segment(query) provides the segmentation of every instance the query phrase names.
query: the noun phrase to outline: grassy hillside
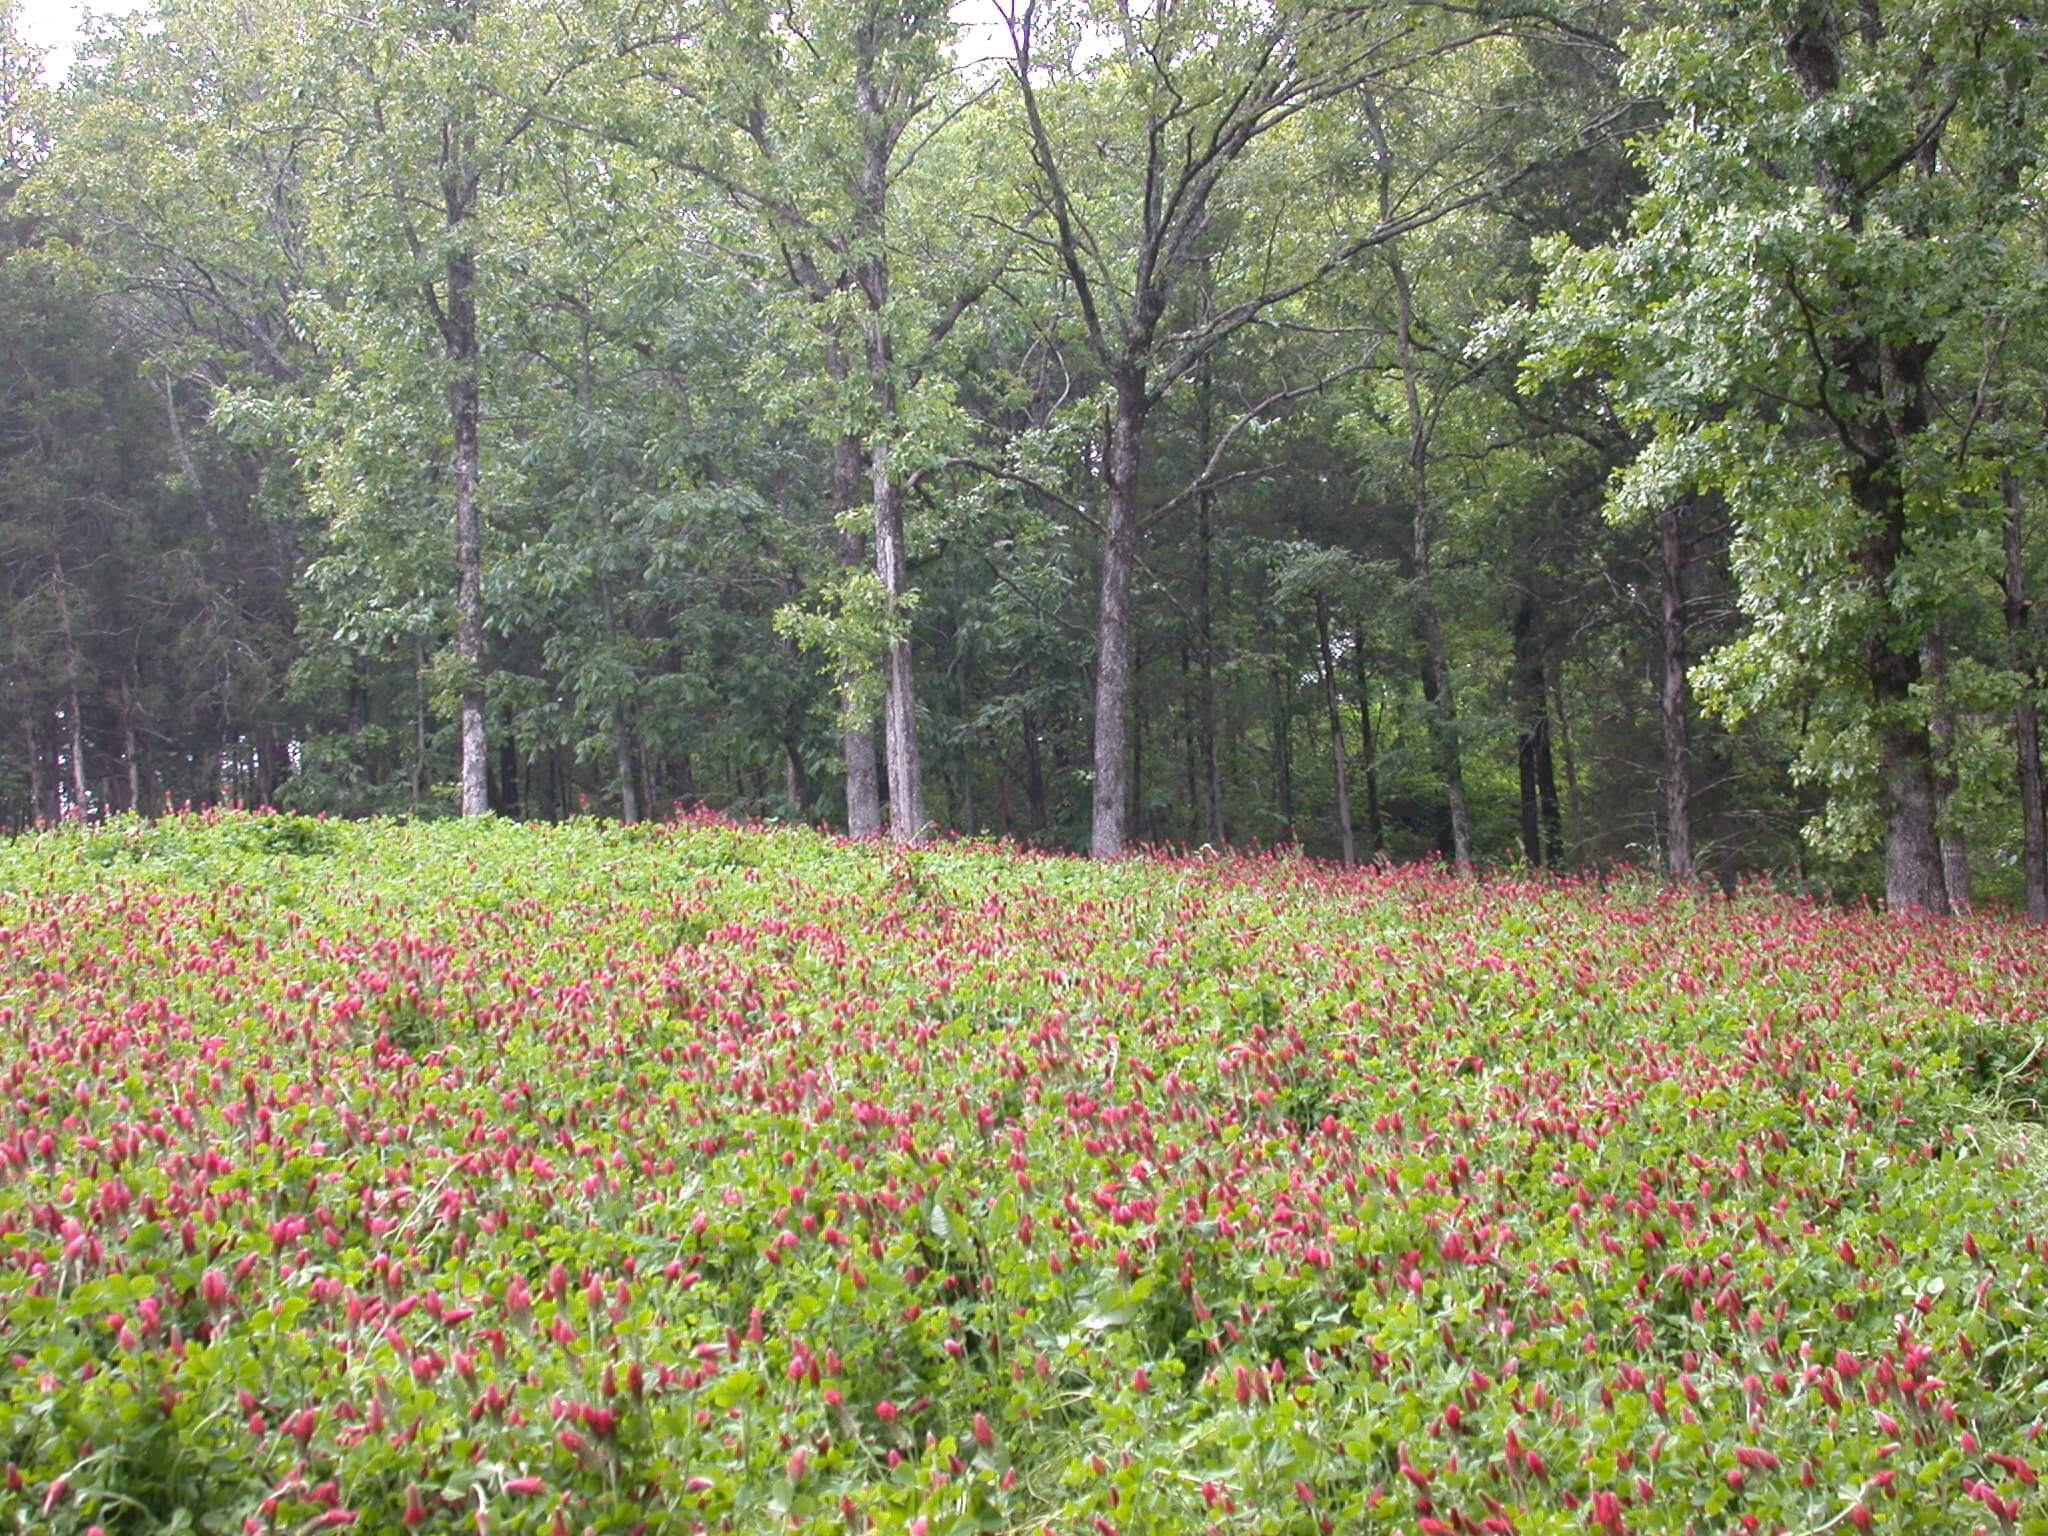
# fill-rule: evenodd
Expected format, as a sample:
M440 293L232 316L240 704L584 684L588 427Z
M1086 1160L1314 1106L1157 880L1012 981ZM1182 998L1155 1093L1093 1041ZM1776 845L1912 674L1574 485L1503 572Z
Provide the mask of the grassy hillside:
M1086 863L962 845L914 853L722 826L338 825L270 816L52 832L0 850L0 1530L162 1530L1366 1532L2048 1531L2035 1469L2048 1464L2048 1165L2039 1118L2048 941L2002 920L1910 925L1771 898L1670 898L1649 885L1461 883L1425 870L1346 875L1289 860Z

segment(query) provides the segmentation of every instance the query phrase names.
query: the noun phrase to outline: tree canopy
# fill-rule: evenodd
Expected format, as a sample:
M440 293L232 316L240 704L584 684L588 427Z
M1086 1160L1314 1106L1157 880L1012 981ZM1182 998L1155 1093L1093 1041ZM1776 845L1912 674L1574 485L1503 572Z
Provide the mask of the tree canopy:
M693 804L903 838L984 831L1109 858L1139 844L1297 845L1316 855L1567 867L1639 861L1684 880L1764 875L1934 913L2002 901L2048 921L2037 590L2048 412L2041 13L1965 0L1446 4L1431 0L1178 0L1114 9L1065 0L878 6L870 0L378 0L333 11L272 0L164 0L94 29L67 78L52 80L0 0L0 816L10 823L242 800L320 812L644 817Z

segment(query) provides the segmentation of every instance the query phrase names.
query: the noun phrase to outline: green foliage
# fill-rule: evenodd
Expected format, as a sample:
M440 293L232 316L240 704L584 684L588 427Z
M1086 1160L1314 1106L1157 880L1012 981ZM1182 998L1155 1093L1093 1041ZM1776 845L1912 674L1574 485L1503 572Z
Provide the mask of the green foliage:
M1649 515L1695 494L1680 660L1712 719L1689 711L1699 867L1855 894L1873 887L1889 791L1879 767L1885 729L1956 715L1941 761L1942 826L1966 839L1986 896L2015 895L2025 866L2009 713L2041 685L2038 636L2003 610L2004 524L2018 528L2020 586L2039 588L2044 334L2038 30L1975 0L1566 7L1189 3L1124 12L1049 0L1010 18L935 5L384 0L332 9L260 0L172 0L94 28L68 82L44 83L7 7L0 339L21 370L0 385L0 822L244 801L328 814L443 813L456 771L458 698L484 692L495 808L547 819L705 801L743 813L840 821L847 744L875 725L882 647L909 647L930 820L1071 846L1089 836L1097 738L1126 734L1136 840L1337 849L1334 727L1361 838L1404 860L1443 848L1447 769L1423 632L1439 627L1480 860L1521 862L1536 817L1550 862L1661 862L1670 846L1660 711L1662 581ZM445 288L450 254L476 258L485 638L480 661L458 661ZM1095 719L1111 400L1133 373L1144 377L1128 725ZM1855 473L1893 399L1848 388L1868 347L1927 348L1922 419L1896 434L1900 554L1872 578L1873 503ZM1940 632L1950 673L1876 702L1869 648ZM869 573L877 462L908 556L897 592ZM1807 26L1840 45L1834 86L1803 88L1785 46ZM1326 703L1314 596L1329 603L1337 702ZM448 188L475 176L475 203L452 224Z
M1615 478L1610 510L1634 518L1694 491L1723 497L1738 522L1731 560L1751 627L1698 671L1703 699L1733 722L1763 710L1795 711L1801 723L1797 771L1829 792L1820 840L1840 852L1873 844L1887 804L1878 776L1876 733L1899 707L1873 697L1867 666L1873 644L1912 650L1928 632L1952 625L2000 581L2000 450L1973 435L1996 375L2003 315L2028 309L2043 277L2038 242L2019 234L2016 197L2038 170L2039 38L1995 7L1936 0L1849 12L1833 5L1771 4L1739 14L1679 6L1630 39L1627 84L1669 111L1634 147L1644 182L1625 238L1581 249L1554 238L1541 251L1550 273L1533 329L1532 381L1591 375L1645 446ZM1929 408L1929 399L1975 389L1976 406L1960 413ZM1906 710L1925 722L1926 690ZM1872 567L1887 539L1899 549Z

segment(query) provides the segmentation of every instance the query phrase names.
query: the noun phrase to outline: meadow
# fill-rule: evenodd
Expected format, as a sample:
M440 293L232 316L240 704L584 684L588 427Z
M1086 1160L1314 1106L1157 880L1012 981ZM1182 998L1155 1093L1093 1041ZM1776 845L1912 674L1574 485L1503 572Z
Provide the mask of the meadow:
M2047 1532L2048 1150L2042 1118L2048 939L2005 917L1905 922L1766 893L1676 895L1647 880L1459 880L1430 867L1345 872L1292 858L1144 858L1103 865L960 842L912 852L730 825L359 824L227 815L42 832L0 850L0 1531L162 1531L1376 1533L1433 1536L1749 1532Z

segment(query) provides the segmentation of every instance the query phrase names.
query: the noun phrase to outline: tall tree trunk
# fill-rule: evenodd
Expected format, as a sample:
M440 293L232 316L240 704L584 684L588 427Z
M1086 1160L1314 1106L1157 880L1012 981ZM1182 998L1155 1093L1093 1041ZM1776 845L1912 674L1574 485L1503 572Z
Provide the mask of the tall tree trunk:
M783 740L786 796L802 821L808 822L812 819L814 795L799 749L796 737L792 734L786 734Z
M1363 630L1355 630L1353 637L1354 664L1360 713L1361 757L1367 800L1368 845L1370 854L1376 856L1384 851L1385 843L1379 789L1372 697L1370 692Z
M1936 792L1937 832L1944 884L1950 910L1961 915L1972 907L1972 884L1966 837L1956 818L1955 794L1959 786L1958 721L1950 679L1950 649L1947 634L1937 628L1922 641L1922 667L1933 687L1931 733L1936 752Z
M1291 680L1286 668L1276 662L1273 671L1273 765L1275 796L1284 830L1283 842L1293 843L1296 839L1296 819L1291 754L1291 727L1293 708Z
M460 703L460 761L461 815L474 818L488 813L487 760L483 686L484 630L481 578L481 520L478 498L480 467L480 386L478 333L475 303L476 259L465 227L474 211L480 179L473 167L475 127L464 117L448 136L453 149L444 170L443 188L448 236L454 247L445 258L442 328L450 375L448 396L453 442L452 472L458 583L457 606L457 652L464 672ZM455 30L456 41L467 42L470 17L466 15Z
M87 779L84 738L79 690L74 681L68 694L66 714L69 739L69 772L73 797L72 810L82 820L88 815L91 805Z
M884 718L891 836L900 844L922 841L926 828L907 615L900 607L908 587L901 504L901 487L889 470L890 445L877 441L871 449L876 563L889 611L891 630L884 643Z
M1184 639L1178 651L1181 695L1184 715L1182 796L1186 808L1185 841L1191 847L1203 842L1206 829L1205 805L1202 786L1200 704L1199 691L1194 682L1190 644Z
M1196 609L1201 678L1200 689L1201 812L1208 842L1217 847L1227 846L1217 732L1216 652L1212 590L1214 520L1213 493L1205 487L1196 496L1197 532ZM1209 367L1205 360L1198 382L1198 402L1201 437L1198 462L1207 463L1213 436L1213 390Z
M65 650L66 720L69 748L68 772L73 797L72 810L82 820L90 808L81 707L81 680L83 668L71 616L68 584L59 552L53 558L53 587Z
M145 780L138 728L138 708L135 696L138 681L132 671L122 678L120 693L121 723L128 804L126 808L137 815L147 815L149 810L145 796Z
M858 669L848 668L838 677L842 717L842 742L845 765L848 836L857 839L873 838L881 833L880 769L873 735L863 722L866 708L860 701L862 679ZM835 512L844 515L858 507L866 497L860 440L848 434L834 441L831 458L832 500ZM862 568L868 564L867 538L862 532L841 528L836 536L839 561L848 568ZM842 356L836 363L839 378L846 372ZM831 368L836 349L827 361Z
M47 744L46 777L48 801L45 820L54 823L63 817L65 786L63 735L54 729L54 715L50 721L52 728ZM217 795L218 773L216 767L208 772L200 802L202 807L213 804ZM201 763L208 760L201 754ZM211 761L217 765L218 757Z
M1564 770L1569 823L1563 843L1564 847L1571 847L1585 836L1586 820L1566 706L1563 671L1560 665L1551 681L1550 689L1557 726L1557 737Z
M1891 912L1947 913L1948 901L1940 844L1935 756L1929 727L1914 692L1922 679L1919 642L1900 638L1916 626L1917 616L1894 608L1892 583L1907 545L1906 447L1924 432L1932 416L1926 377L1940 337L1893 341L1875 323L1870 302L1851 284L1837 297L1847 323L1828 360L1837 438L1853 460L1845 478L1848 493L1872 532L1855 557L1861 585L1877 599L1864 654L1885 804L1886 902ZM1843 89L1840 29L1831 7L1801 7L1793 25L1781 34L1782 55L1808 101L1823 107ZM1814 167L1814 184L1824 208L1850 230L1863 226L1870 192L1861 179L1861 168L1831 149L1822 151ZM1931 175L1940 145L1938 127L1918 143L1916 160ZM1877 29L1878 7L1865 9L1866 37ZM1901 205L1910 227L1916 216L1911 202Z
M621 818L627 824L636 824L640 819L640 805L637 791L632 734L624 709L620 707L614 710L614 735L616 767L620 784Z
M24 744L29 776L30 810L29 821L33 823L49 820L50 783L46 768L46 750L36 727L33 707L24 718Z
M1452 862L1461 872L1471 869L1471 831L1464 787L1454 688L1434 585L1432 524L1427 471L1431 423L1421 401L1420 368L1414 337L1413 288L1400 257L1398 240L1389 240L1384 248L1395 299L1396 351L1401 371L1408 429L1408 471L1413 509L1413 551L1414 581L1427 674L1425 692L1448 814ZM1393 164L1376 99L1368 92L1359 96L1380 168L1378 195L1381 219L1390 223L1394 215Z
M1418 656L1418 667L1424 702L1426 719L1434 721L1439 695L1439 677L1431 665L1426 646ZM1451 810L1448 801L1440 801L1437 806L1437 821L1436 844L1441 855L1448 864L1454 862L1456 848Z
M1923 677L1918 643L1898 643L1888 622L1879 621L1865 647L1885 805L1886 906L1895 913L1919 911L1940 915L1950 910L1940 840L1935 758L1931 734L1915 692ZM1874 464L1867 461L1849 474L1851 494L1876 525L1876 534L1858 555L1864 578L1871 590L1885 594L1905 546L1906 521L1903 489L1895 459L1881 458ZM1901 376L1896 360L1887 371L1894 377ZM1889 601L1883 604L1887 620L1891 615Z
M1885 859L1887 906L1894 912L1922 911L1940 915L1948 911L1946 883L1937 829L1938 813L1931 745L1925 725L1892 722L1878 726L1880 767L1886 795L1885 822ZM1887 657L1872 666L1873 693L1886 713L1908 707L1918 669Z
M254 792L257 805L266 809L274 808L279 786L286 776L286 761L277 726L266 722L256 728L252 736L252 746L254 754Z
M1516 603L1511 626L1512 649L1511 686L1516 717L1520 826L1525 861L1533 868L1546 863L1537 769L1539 749L1547 737L1548 714L1541 659L1534 640L1535 604L1533 593L1525 587Z
M427 665L425 639L415 639L414 753L410 782L410 802L412 810L417 811L423 798L427 782L428 728Z
M354 736L367 728L370 718L370 692L367 679L368 659L361 651L352 654L346 705L347 730Z
M1127 366L1116 379L1116 395L1105 475L1107 511L1102 554L1094 716L1092 857L1103 859L1119 857L1126 847L1125 804L1128 791L1126 749L1132 624L1131 601L1139 519L1137 498L1142 436L1148 409L1144 370Z
M1335 816L1339 838L1342 866L1348 869L1356 865L1356 852L1350 805L1344 737L1333 653L1330 641L1328 603L1320 590L1315 597L1318 649L1324 689L1333 764L1335 793Z
M211 503L195 463L190 454L176 397L175 383L167 370L162 375L162 388L170 437L177 461L195 498L200 502L203 522L208 531L216 531L217 525Z
M1412 289L1394 242L1388 242L1387 258L1396 298L1396 343L1402 374L1409 429L1408 466L1413 507L1413 567L1425 661L1433 683L1431 723L1448 811L1454 866L1468 872L1472 864L1470 821L1462 774L1462 759L1453 682L1435 590L1433 568L1433 519L1430 507L1427 473L1429 424L1420 399L1419 366L1413 339Z
M1866 651L1885 804L1885 858L1887 906L1894 912L1923 911L1941 915L1949 909L1939 840L1936 780L1930 734L1913 696L1922 676L1917 649L1903 650L1882 635L1870 641Z
M1022 722L1025 771L1025 784L1030 832L1034 841L1042 841L1049 829L1049 813L1046 782L1043 769L1039 723L1030 711L1025 711Z
M870 389L881 427L869 446L876 566L888 611L890 632L884 643L884 742L887 766L890 833L899 844L922 841L927 827L917 731L911 645L903 606L908 586L901 483L891 467L899 410L895 361L889 325L891 277L886 230L893 155L903 123L893 121L888 101L892 87L874 76L872 59L864 53L855 64L856 101L865 125L859 176L853 191L856 229L864 247L855 276L866 303L865 336Z
M961 722L960 756L959 831L972 836L977 829L974 793L974 753L975 735L970 726L971 716L968 661L959 651L959 639L956 631L955 644L957 706Z
M2021 681L2012 714L2017 763L2017 784L2023 825L2023 887L2028 918L2035 923L2048 923L2048 803L2044 803L2044 785L2036 693L2041 683L2040 658L2031 602L2028 596L2024 558L2023 502L2017 477L2008 469L2001 472L2001 488L2007 512L2004 530L2004 614L2012 666Z
M1547 706L1547 688L1539 687L1536 704L1544 712L1537 718L1534 748L1537 790L1545 848L1545 864L1550 867L1562 867L1566 848Z
M1520 827L1525 856L1531 867L1557 867L1564 861L1565 841L1552 748L1547 670L1536 626L1537 610L1534 592L1525 587L1516 607L1511 627L1513 652L1511 682L1517 726L1517 760L1520 796Z
M1149 840L1150 834L1144 820L1144 733L1145 717L1142 708L1132 707L1129 711L1130 762L1128 774L1129 798L1126 814L1126 827L1131 836L1141 841ZM1142 644L1137 644L1134 636L1132 676L1134 692L1142 696L1138 683L1142 676L1143 660Z
M499 793L497 808L501 814L515 819L521 815L522 803L520 779L521 775L521 757L516 743L508 731L501 739L499 747Z
M1683 883L1694 879L1689 663L1684 576L1688 557L1686 520L1692 501L1687 496L1667 502L1659 514L1659 573L1661 604L1660 651L1661 673L1660 696L1664 753L1663 789L1668 873L1673 881Z

